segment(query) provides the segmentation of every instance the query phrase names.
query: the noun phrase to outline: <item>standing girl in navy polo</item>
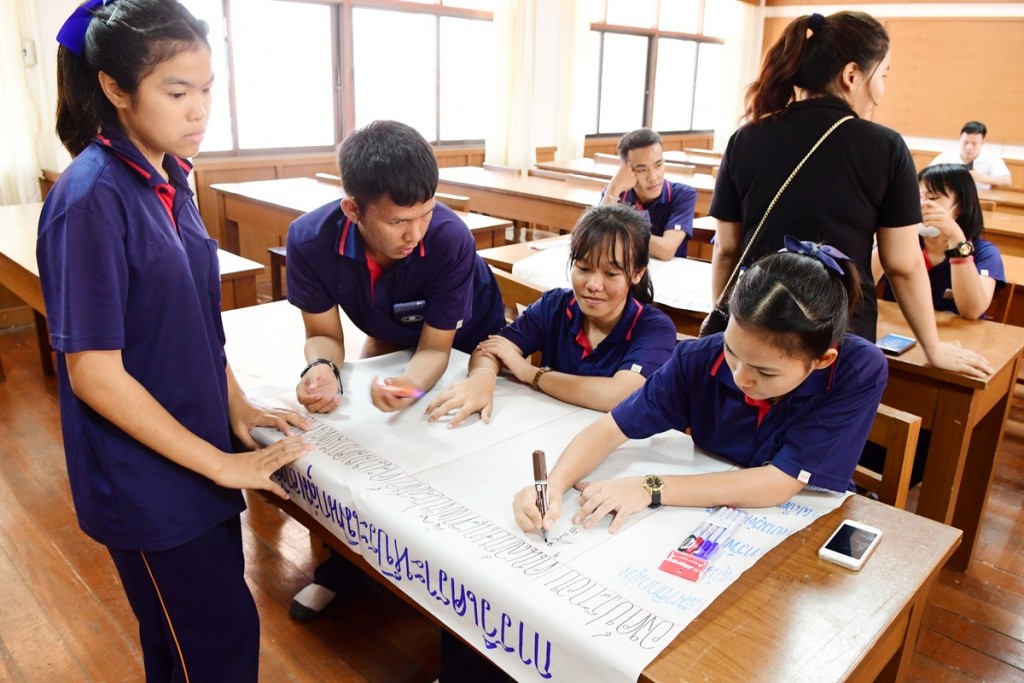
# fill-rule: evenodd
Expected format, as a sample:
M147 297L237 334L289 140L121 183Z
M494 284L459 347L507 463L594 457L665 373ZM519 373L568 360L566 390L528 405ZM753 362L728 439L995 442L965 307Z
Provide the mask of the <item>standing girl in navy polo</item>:
M212 74L206 26L177 2L165 0L94 0L78 8L59 32L57 133L74 158L46 198L40 220L37 255L54 350L57 354L62 426L71 490L81 529L108 548L138 622L147 681L257 681L260 619L245 580L239 513L246 507L239 488L261 488L286 496L270 475L312 448L295 435L261 451L235 455L231 436L256 449L248 430L259 424L288 430L287 420L305 426L300 416L264 412L249 404L225 361L216 242L207 237L185 178L207 125Z
M923 222L920 228L920 247L927 268L934 310L949 311L968 319L977 319L984 316L996 291L1006 285L1002 258L997 246L981 237L983 230L983 216L974 179L964 165L957 163L930 166L921 171L919 176ZM884 273L876 250L872 258L872 269L875 280L881 283L883 299L896 301L891 287Z
M738 280L730 298L731 318L724 332L679 344L669 361L648 380L642 388L576 436L560 457L548 480L550 503L544 520L536 506L536 492L532 486L515 495L514 508L517 524L526 531L548 528L560 517L562 496L573 487L582 487L581 510L573 521L589 528L611 512L617 512L609 530L620 530L629 514L660 503L682 506L773 506L788 500L806 486L840 492L852 488L852 477L887 381L887 363L880 349L862 338L845 332L860 290L856 266L838 251L786 237L787 251L761 258ZM642 439L668 430L689 428L696 447L746 467L721 473L664 476L660 490L652 493L642 476L586 483L582 480L626 439Z
M668 359L676 343L675 328L668 315L652 306L653 288L647 269L649 256L649 229L642 214L627 204L595 206L585 212L573 230L570 247L571 289L549 290L504 330L480 343L470 358L469 376L438 396L426 409L432 421L457 410L448 426L454 427L477 411L486 423L490 420L497 374L504 367L521 382L565 402L606 412L642 385L647 378ZM534 367L527 357L540 350L542 367Z

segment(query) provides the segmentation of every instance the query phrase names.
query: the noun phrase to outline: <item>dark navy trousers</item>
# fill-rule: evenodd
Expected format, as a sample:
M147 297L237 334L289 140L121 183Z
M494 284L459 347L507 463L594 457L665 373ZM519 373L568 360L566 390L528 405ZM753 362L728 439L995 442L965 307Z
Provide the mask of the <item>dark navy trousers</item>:
M257 682L258 676L259 650L259 619L255 603L245 581L240 519L236 517L223 523L196 539L169 550L157 552L127 551L108 548L123 584L130 604L138 620L147 683Z

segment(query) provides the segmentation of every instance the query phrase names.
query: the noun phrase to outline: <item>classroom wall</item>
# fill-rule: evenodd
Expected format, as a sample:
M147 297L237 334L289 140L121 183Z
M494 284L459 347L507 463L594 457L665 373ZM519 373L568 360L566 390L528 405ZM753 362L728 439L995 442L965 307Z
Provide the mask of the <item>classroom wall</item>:
M910 137L911 146L937 151L954 148L962 124L969 120L983 120L989 128L988 144L992 150L1012 158L1024 158L1024 94L1019 85L1024 77L1024 2L917 2L898 3L862 2L857 6L879 19L890 33L892 60L885 94L873 119ZM812 5L792 0L766 0L763 46L770 46L793 17L817 11L824 13L851 7L836 0L823 0Z

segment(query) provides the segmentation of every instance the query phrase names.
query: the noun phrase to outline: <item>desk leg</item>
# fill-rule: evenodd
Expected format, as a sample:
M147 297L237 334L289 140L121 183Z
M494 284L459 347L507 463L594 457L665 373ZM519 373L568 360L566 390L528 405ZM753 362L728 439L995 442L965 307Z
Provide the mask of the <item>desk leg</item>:
M965 572L969 567L984 514L990 489L994 462L1006 424L1012 401L1014 383L1011 379L1009 390L975 427L972 432L960 486L960 494L955 505L951 525L964 531L961 544L947 564L948 568ZM1015 379L1020 369L1020 357L1012 365L1010 377Z
M941 392L932 425L931 439L916 513L945 524L952 524L953 514L961 487L961 481L972 432L965 423L964 416L970 415L972 392L947 389Z
M46 317L36 311L33 311L40 355L40 360L42 369L45 375L52 376L55 374L53 365L51 348L49 340L48 325Z

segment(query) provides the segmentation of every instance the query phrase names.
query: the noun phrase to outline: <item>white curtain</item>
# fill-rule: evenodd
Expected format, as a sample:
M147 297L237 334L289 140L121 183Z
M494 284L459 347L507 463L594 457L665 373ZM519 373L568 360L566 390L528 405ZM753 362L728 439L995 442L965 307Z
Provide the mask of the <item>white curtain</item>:
M560 5L560 18L558 86L558 98L556 116L556 160L569 160L584 157L585 136L587 128L587 103L581 98L580 91L585 89L585 80L587 76L587 50L590 25L589 14L589 0L561 0Z
M3 85L0 100L0 205L39 201L38 179L40 172L34 145L39 132L37 110L29 94L23 57L18 4L16 0L0 0L0 56L0 81Z
M487 162L526 170L534 165L536 155L532 129L534 84L536 0L498 0L494 10L494 21L497 44L495 81L496 89L491 128L485 142L485 158Z

